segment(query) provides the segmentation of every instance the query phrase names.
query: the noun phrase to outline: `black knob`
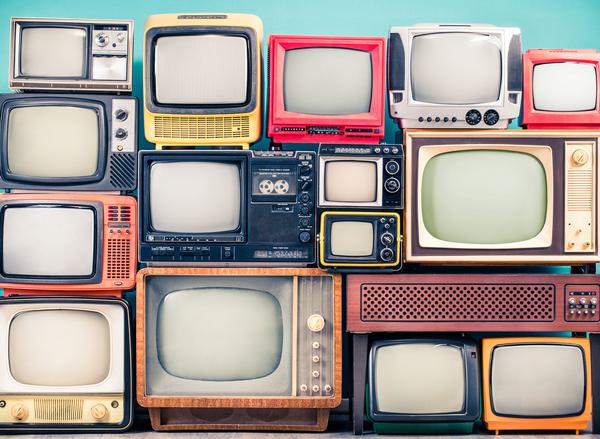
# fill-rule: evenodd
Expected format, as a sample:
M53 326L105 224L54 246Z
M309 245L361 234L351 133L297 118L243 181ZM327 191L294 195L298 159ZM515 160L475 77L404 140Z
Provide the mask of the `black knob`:
M457 118L456 117L452 117L451 121L454 123L455 122L457 122Z
M391 160L387 162L385 166L385 170L390 174L393 175L397 173L399 171L400 167L400 166L397 161L393 160Z
M440 120L440 117L436 117L435 120L435 122L440 122L441 118Z
M303 191L307 191L311 186L311 182L309 181L305 181L301 183L301 190Z
M300 210L300 213L303 215L308 215L310 212L310 210L308 206L302 206Z
M465 118L466 122L470 125L476 125L480 122L482 118L481 113L477 110L473 109L471 110L470 110L466 113Z
M117 109L115 112L115 118L119 120L120 121L125 121L128 117L128 113L126 110L122 109Z
M310 200L310 198L309 194L305 193L302 193L300 197L301 202L306 203L308 203Z
M118 128L115 132L115 136L119 139L123 139L127 138L128 134L127 130L124 128Z
M311 170L312 169L308 166L305 165L300 167L300 174L302 175L306 175L310 174Z
M491 126L494 125L498 122L500 118L498 112L494 110L489 110L485 112L484 117L484 123Z
M394 193L398 192L400 188L400 184L399 180L393 177L387 179L384 184L385 190L390 193Z
M387 248L381 249L380 256L383 261L389 261L393 258L394 254L394 253L391 249Z
M427 117L426 121L427 119L427 122L432 122L432 117Z
M419 122L423 122L424 120L424 118L423 117L419 117L418 120Z
M302 218L300 221L300 225L303 227L307 227L309 224L309 219L307 218Z
M443 120L444 122L448 122L449 120L449 118L448 117L444 117Z
M305 231L304 231L300 233L298 237L299 241L303 243L307 243L310 242L311 238L311 234L309 232Z
M395 239L393 235L391 233L387 232L386 232L382 234L380 238L382 244L386 246L389 246L394 243Z

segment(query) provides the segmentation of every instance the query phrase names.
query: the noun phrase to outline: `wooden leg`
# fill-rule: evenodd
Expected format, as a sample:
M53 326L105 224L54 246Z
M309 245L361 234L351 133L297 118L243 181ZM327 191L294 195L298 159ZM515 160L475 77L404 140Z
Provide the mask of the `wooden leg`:
M355 435L362 435L364 427L365 397L365 389L367 368L368 350L368 334L353 334L353 387L353 431Z

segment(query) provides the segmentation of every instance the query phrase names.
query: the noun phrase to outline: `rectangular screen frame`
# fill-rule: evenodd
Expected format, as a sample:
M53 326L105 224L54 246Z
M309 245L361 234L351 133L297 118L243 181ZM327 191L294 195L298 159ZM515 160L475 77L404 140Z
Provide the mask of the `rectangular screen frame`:
M522 55L523 63L523 109L520 123L525 129L600 129L600 53L595 49L530 49ZM536 66L551 63L567 63L565 62L583 63L593 65L596 71L596 108L588 111L545 111L536 109L533 100L533 71Z
M363 157L351 156L342 157L340 156L325 156L319 155L319 186L318 190L319 200L319 206L328 207L378 207L382 207L383 203L383 164L384 158L380 156ZM329 201L325 199L326 166L328 162L350 162L355 161L373 163L376 165L377 173L375 185L376 185L376 199L371 202L362 202L354 203L339 201Z

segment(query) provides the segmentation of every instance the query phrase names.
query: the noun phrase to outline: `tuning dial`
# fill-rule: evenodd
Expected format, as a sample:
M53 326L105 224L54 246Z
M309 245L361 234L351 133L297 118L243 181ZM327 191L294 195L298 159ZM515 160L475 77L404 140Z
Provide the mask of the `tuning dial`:
M387 232L382 234L380 239L383 245L388 246L394 243L395 239L393 235L391 233Z
M393 160L391 160L386 163L385 168L385 169L389 174L394 175L399 172L400 168L400 166L397 161Z
M305 231L304 231L300 233L298 237L299 241L303 243L307 243L310 242L311 238L311 234L309 232Z
M584 305L587 302L585 298L580 298L579 300L580 304Z
M569 300L569 304L574 305L576 303L576 299L574 298L570 298Z
M11 416L17 420L21 420L25 419L28 415L28 410L27 408L24 404L18 403L11 407Z
M95 38L96 45L103 47L107 45L109 40L108 36L106 34L102 33L98 33Z
M319 332L323 330L325 325L325 320L323 316L319 314L314 314L310 316L309 316L307 320L307 325L310 331L315 332Z
M306 175L310 174L311 170L310 166L304 165L300 167L300 174L302 175Z
M385 190L389 193L395 193L399 191L400 189L400 184L399 180L393 177L387 179L384 184Z
M392 250L388 248L381 249L380 256L383 261L389 261L393 258L394 254Z
M489 110L487 111L486 111L483 118L485 123L485 124L490 126L494 125L498 122L500 118L498 112L494 110Z
M91 409L91 414L94 419L99 420L103 419L107 416L108 412L107 408L102 404L98 404L94 405Z
M590 302L592 305L596 305L597 304L597 300L596 298L592 298L591 297Z
M582 166L587 163L589 159L589 155L588 154L585 150L581 149L576 149L572 154L571 159L574 165L578 166Z
M466 122L470 125L476 125L480 122L482 118L481 113L477 110L473 109L471 110L470 110L466 113L465 118Z
M118 128L115 132L115 137L122 140L128 137L128 131L124 128Z
M117 109L115 112L115 118L120 121L125 121L128 117L128 112L124 109Z
M120 43L122 43L125 39L125 34L121 33L118 33L116 37L117 41Z

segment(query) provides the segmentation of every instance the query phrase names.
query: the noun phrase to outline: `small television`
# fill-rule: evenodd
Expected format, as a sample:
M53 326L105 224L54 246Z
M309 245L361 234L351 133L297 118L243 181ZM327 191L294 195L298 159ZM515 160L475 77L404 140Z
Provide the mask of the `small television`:
M356 143L378 143L384 136L385 114L385 39L377 37L355 37L270 35L269 40L269 93L268 135L275 143L318 143L322 142L337 143L351 142Z
M443 432L469 434L480 415L479 362L475 341L457 338L417 338L413 339L381 339L372 342L368 362L368 378L366 404L367 417L372 423L376 433L430 434Z
M320 144L319 149L319 194L318 207L323 208L398 209L403 208L404 194L404 162L402 145L396 144L362 145L350 144Z
M421 24L407 27L392 27L389 34L388 75L389 101L390 114L402 128L447 128L506 129L511 120L518 117L520 112L522 87L521 34L520 29L485 25Z
M113 298L21 297L0 299L0 343L3 358L0 364L0 433L62 433L124 431L132 425L133 417L131 318L129 307L125 301Z
M115 20L48 18L11 18L9 69L9 86L15 90L41 90L131 92L132 88L133 39L134 23L130 20Z
M262 117L261 106L261 45L263 26L259 17L250 14L194 13L190 14L162 14L149 16L145 24L144 43L144 126L146 139L160 149L164 146L235 145L246 147L260 138Z
M0 194L0 288L4 288L5 295L16 294L40 294L113 295L120 296L120 292L131 288L135 285L137 237L136 213L136 201L133 197L86 193L29 193L25 194Z
M320 215L319 248L319 266L325 269L347 271L374 269L380 271L384 269L389 270L400 270L402 261L401 248L401 218L399 214L394 212L364 211L325 211Z
M9 189L43 190L132 191L136 189L137 137L137 101L136 97L96 94L78 94L21 93L17 94L0 94L0 188Z
M523 337L521 338L483 338L482 345L483 417L486 428L497 432L507 430L574 430L578 433L586 428L591 419L591 391L592 381L590 353L590 341L585 338L551 337Z
M600 129L600 55L596 49L531 49L523 54L523 103L522 124L525 128L534 129L552 128L557 129Z
M140 270L137 279L137 399L141 406L149 408L153 428L157 430L274 430L323 431L327 426L329 410L341 403L341 275L308 268L151 268Z
M406 174L406 204L404 212L405 262L437 264L547 264L580 265L599 262L597 229L598 143L600 133L591 131L528 130L484 131L409 131L405 132Z
M226 266L255 265L304 266L315 262L315 234L316 157L314 152L274 151L206 151L141 151L140 156L140 186L139 190L140 208L139 248L140 262L158 265L217 265Z

